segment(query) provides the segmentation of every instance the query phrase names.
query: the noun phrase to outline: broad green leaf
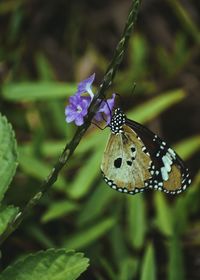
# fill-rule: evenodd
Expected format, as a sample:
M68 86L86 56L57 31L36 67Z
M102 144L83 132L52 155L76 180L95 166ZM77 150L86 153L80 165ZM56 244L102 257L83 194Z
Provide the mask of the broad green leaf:
M186 279L184 270L185 264L183 258L183 254L180 241L180 237L176 236L173 236L168 246L168 257L169 261L168 266L168 280L182 280Z
M184 159L188 159L190 157L195 153L199 151L200 151L200 135L198 135L190 138L186 139L179 143L175 146L175 151L176 149L177 153L181 155Z
M41 222L45 222L45 223L53 220L64 216L72 212L77 210L78 208L78 204L75 203L70 201L64 200L63 201L55 202L51 203L48 209L43 215L41 220L43 221Z
M129 118L142 123L146 122L152 119L168 108L171 108L172 105L177 103L184 99L186 95L184 91L180 89L176 89L178 90L173 90L168 92L162 93L158 96L150 100L139 106L128 114Z
M7 206L2 206L1 204L0 209L0 235L4 232L7 227L9 223L11 223L18 213L19 212L19 208L15 207L11 205Z
M154 249L152 244L149 244L146 249L142 264L141 278L139 279L144 280L153 280L157 279L156 276L156 266L154 254Z
M44 180L50 173L52 167L46 163L45 163L40 160L39 160L33 156L29 155L25 153L20 149L19 158L19 163L20 167L24 172L33 177L40 180ZM67 187L67 183L66 183L64 178L60 175L55 183L55 186L58 190L65 191Z
M80 198L86 194L88 192L96 178L100 172L100 164L103 151L103 147L98 146L100 147L89 157L82 163L82 166L76 175L73 182L71 183L70 188L67 189L67 193L69 194L71 198L76 199Z
M167 201L163 193L157 192L155 192L154 196L154 200L156 211L156 218L155 223L156 225L162 233L168 236L173 234L174 227L173 229L174 222L173 217L172 207L168 205Z
M56 249L50 249L46 251L41 251L37 253L30 255L10 266L3 271L0 276L0 280L34 280L38 279L43 280L73 280L78 278L82 272L84 272L88 266L88 259L84 257L82 253L76 253L72 251L67 251L64 249L54 250Z
M69 238L68 239L65 243L64 246L68 248L75 248L73 249L81 248L85 247L92 243L96 240L98 239L111 229L114 225L116 221L112 218L108 218L96 224L91 227L89 227L84 231L78 232L77 230L77 234L73 234L73 237Z
M11 126L8 122L5 116L0 115L0 179L0 201L1 201L15 173L17 165L17 150L15 136Z
M139 195L127 197L127 215L128 231L128 235L130 242L131 245L135 248L139 248L143 245L146 231L146 223L147 225L146 216L144 196L141 194L137 194Z
M2 90L3 97L7 100L15 102L24 101L35 101L42 100L46 101L46 100L62 98L66 98L72 95L76 92L77 85L73 84L60 82L46 81L42 81L40 82L30 82L12 83L3 85Z

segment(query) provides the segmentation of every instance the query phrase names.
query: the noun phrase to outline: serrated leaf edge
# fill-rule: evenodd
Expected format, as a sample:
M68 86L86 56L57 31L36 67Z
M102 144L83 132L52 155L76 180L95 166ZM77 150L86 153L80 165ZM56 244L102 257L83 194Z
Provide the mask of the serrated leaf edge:
M5 124L8 126L10 132L12 137L13 137L14 143L14 149L13 149L15 152L16 156L15 167L15 171L12 177L10 179L9 177L8 188L10 184L11 183L16 172L16 171L18 164L18 156L17 143L15 133L11 124L8 120L6 116L1 114L0 112L0 117L4 123ZM3 195L1 199L1 201L2 201L4 197L7 190L6 190Z
M1 277L3 273L8 271L9 270L13 268L13 266L20 264L24 262L28 259L32 257L36 257L44 253L57 253L62 252L60 253L70 254L75 253L74 255L81 257L83 257L87 262L87 264L86 269L89 265L89 259L83 255L85 254L81 252L75 252L75 250L68 250L63 248L59 249L50 248L46 250L41 250L35 253L31 253L24 257L20 259L19 259L12 264L8 266L4 269L0 275L0 277Z

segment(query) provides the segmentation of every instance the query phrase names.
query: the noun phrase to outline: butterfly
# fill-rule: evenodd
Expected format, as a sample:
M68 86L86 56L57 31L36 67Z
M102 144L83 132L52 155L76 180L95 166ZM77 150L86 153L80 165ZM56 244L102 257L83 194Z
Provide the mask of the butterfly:
M174 150L169 147L167 143L147 128L136 122L128 119L121 109L117 107L113 114L109 125L111 132L104 153L101 166L101 170L105 181L111 188L123 193L134 195L147 189L155 189L170 194L179 194L187 188L191 183L191 179L187 169L183 161Z

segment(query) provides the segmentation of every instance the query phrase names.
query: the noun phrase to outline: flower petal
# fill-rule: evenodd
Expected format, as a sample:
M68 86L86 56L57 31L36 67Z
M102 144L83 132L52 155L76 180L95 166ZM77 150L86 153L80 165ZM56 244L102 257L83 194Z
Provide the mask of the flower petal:
M75 124L78 126L81 126L84 122L83 117L80 113L76 118L75 120Z
M69 106L66 106L65 110L66 122L70 123L71 122L76 118L76 112L72 106L71 105L67 105Z
M94 117L94 119L98 122L102 121L103 120L102 113L101 112L97 112Z
M102 102L99 109L94 118L94 119L98 121L102 121L102 120L106 119L106 123L109 124L111 120L112 114L112 110L114 106L115 98L116 95L113 93L111 98L105 101L102 101ZM102 117L104 116L105 118ZM99 101L100 103L100 100Z
M70 114L72 115L66 115L66 122L69 123L75 120L76 116L75 114Z
M91 86L95 78L95 73L89 77L81 82L79 83L78 88L78 94L80 95L85 92L87 92L90 96L92 100L94 96L94 95L92 91Z

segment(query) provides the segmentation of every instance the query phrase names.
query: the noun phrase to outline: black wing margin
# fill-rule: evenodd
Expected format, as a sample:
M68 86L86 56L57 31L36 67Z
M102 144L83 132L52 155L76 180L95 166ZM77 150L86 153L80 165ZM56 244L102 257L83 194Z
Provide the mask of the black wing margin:
M168 144L162 140L162 139L147 128L140 124L134 121L127 119L126 124L133 130L137 133L138 137L143 143L145 147L144 152L150 155L152 162L150 169L150 171L152 178L145 182L145 186L153 189L162 191L166 193L173 194L178 194L186 190L191 183L191 179L187 168L186 167L184 162L176 152L170 148Z

